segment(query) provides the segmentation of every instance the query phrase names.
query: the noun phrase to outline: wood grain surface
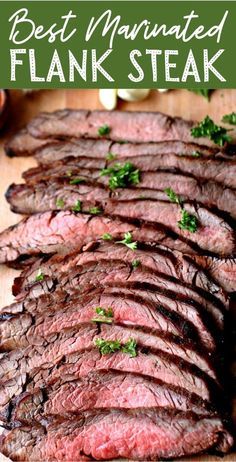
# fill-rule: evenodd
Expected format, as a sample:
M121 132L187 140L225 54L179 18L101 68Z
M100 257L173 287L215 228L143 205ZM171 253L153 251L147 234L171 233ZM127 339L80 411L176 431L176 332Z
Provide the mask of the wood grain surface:
M22 172L28 168L35 165L35 161L30 158L18 158L10 159L5 156L3 148L4 142L11 133L15 132L18 128L22 127L35 115L41 111L52 111L56 109L71 108L75 108L98 109L102 108L99 102L97 90L46 90L24 95L21 91L12 91L10 95L11 102L8 120L5 132L0 136L0 231L20 220L20 216L9 211L9 207L4 197L5 192L8 186L13 182L20 182ZM200 96L186 90L175 90L164 93L159 93L154 89L146 100L136 103L128 103L119 101L118 108L122 110L130 110L159 111L164 112L173 116L180 116L187 119L202 120L207 114L211 116L216 122L220 122L222 115L236 110L236 90L218 90L213 93L210 102ZM2 266L0 266L0 305L3 306L14 301L11 292L11 286L14 278L19 272ZM227 456L222 459L214 456L205 456L192 458L191 462L214 462L218 461L229 462L236 462L236 453ZM10 461L0 454L0 462ZM181 459L186 462L191 459Z

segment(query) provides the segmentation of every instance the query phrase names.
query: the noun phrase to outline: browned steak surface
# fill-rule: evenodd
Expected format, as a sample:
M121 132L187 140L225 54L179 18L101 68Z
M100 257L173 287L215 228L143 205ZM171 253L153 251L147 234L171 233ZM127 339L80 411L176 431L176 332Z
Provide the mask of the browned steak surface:
M222 452L227 452L232 445L232 437L225 429L220 418L199 418L190 413L178 413L168 410L161 411L156 409L127 411L115 410L99 412L95 410L79 414L75 420L51 424L46 427L37 426L16 428L4 434L2 441L2 452L10 458L23 460L46 460L50 461L63 459L68 462L72 460L82 461L95 459L102 460L117 458L128 458L136 460L149 460L175 458L184 455L190 455L211 448L216 448ZM112 439L110 437L112 428Z
M109 127L108 133L103 137L116 141L123 140L125 135L126 141L135 142L152 142L182 140L184 142L193 142L209 146L215 146L213 142L205 138L200 138L194 139L191 134L191 129L195 123L187 121L180 118L174 118L158 112L153 113L149 112L98 111L78 110L70 110L66 109L48 113L42 113L35 117L28 125L28 130L31 135L40 138L46 138L50 137L59 138L67 138L71 137L80 138L98 138L99 134L99 128L105 125Z

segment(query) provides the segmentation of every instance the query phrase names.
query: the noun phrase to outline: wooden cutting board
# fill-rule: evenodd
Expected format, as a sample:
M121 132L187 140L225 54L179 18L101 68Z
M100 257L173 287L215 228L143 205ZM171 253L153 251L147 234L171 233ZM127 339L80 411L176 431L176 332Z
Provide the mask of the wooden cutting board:
M11 225L16 223L21 217L9 211L9 207L4 197L5 192L8 186L13 182L20 182L22 172L28 168L36 164L34 160L30 158L18 158L10 159L5 156L3 148L4 142L10 134L26 124L34 115L41 111L52 111L56 109L72 108L103 109L99 102L97 90L46 90L27 94L17 91L11 91L11 104L10 111L5 133L0 138L0 231ZM187 119L202 120L207 114L219 123L223 115L236 110L236 90L218 90L213 93L210 102L200 96L186 90L173 90L166 93L160 93L153 89L148 98L144 101L133 103L128 103L119 101L118 108L122 110L159 111L164 112L173 116L180 116ZM11 290L12 283L18 272L0 265L0 306L5 306L13 301ZM218 461L229 462L236 462L236 454L232 454L223 458L209 457L204 456L191 459L190 461L200 462L213 462ZM10 460L0 455L0 462ZM183 459L187 462L190 459Z

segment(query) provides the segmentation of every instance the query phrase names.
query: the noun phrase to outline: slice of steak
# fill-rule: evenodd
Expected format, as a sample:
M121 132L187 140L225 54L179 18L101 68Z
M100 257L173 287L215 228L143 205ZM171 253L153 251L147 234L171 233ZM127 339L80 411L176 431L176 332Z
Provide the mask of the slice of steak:
M45 346L30 346L23 350L19 349L5 354L0 361L1 385L8 387L10 382L14 382L20 376L27 377L27 383L30 379L33 386L35 378L42 370L42 374L46 373L47 378L45 383L52 383L59 378L59 372L63 372L65 367L65 377L82 377L95 370L115 370L142 374L153 377L165 383L179 387L199 396L204 400L215 402L219 399L220 390L216 381L204 372L197 366L190 363L177 356L157 350L151 347L152 339L147 333L145 340L143 333L138 331L134 338L138 340L136 357L130 357L128 353L116 352L105 356L98 353L99 359L96 355L98 350L94 345L94 341L101 338L106 340L110 338L127 342L131 339L130 334L134 331L122 328L119 337L111 335L116 326L112 326L105 332L104 325L101 332L94 326L86 326L75 332L69 331L67 335L59 335L55 341ZM74 362L76 357L76 361L73 366L60 366L61 363ZM20 392L24 391L21 386ZM97 360L93 361L96 356ZM153 342L155 343L155 336Z
M134 240L141 241L151 241L165 245L168 247L177 249L190 254L194 251L190 245L186 242L182 242L177 235L173 234L166 235L164 230L152 224L144 223L134 220L123 220L99 216L92 216L84 214L77 214L67 211L62 211L58 213L48 212L32 216L7 229L0 234L0 263L13 261L22 256L29 255L36 255L42 253L56 253L65 254L72 250L96 239L106 233L111 234L114 238L123 239L124 233L131 232Z
M185 210L196 218L198 225L196 232L190 232L179 228L178 223L181 219L181 210L178 204L152 200L139 199L139 200L126 201L118 202L111 200L104 205L103 208L105 214L117 217L127 217L152 222L166 227L180 236L185 237L190 241L197 244L200 249L223 256L232 256L235 252L235 233L232 227L221 217L214 212L200 206L189 203L184 204Z
M71 137L80 138L99 138L99 128L107 124L110 130L104 137L115 141L123 140L125 135L126 141L135 142L152 142L181 140L184 142L192 142L209 146L215 146L213 142L205 138L200 138L194 139L191 134L191 129L194 125L194 122L186 121L180 118L174 118L158 112L153 113L149 112L98 111L78 110L70 110L66 109L48 113L42 113L37 116L29 123L27 128L30 134L39 138L47 138L51 137L58 138L67 138Z
M68 181L68 172L79 174L81 169L86 169L88 174L88 170L91 170L90 174L91 178L99 176L97 170L119 163L124 164L130 162L143 173L146 172L157 172L166 171L186 174L194 177L199 180L211 180L214 182L221 183L229 187L236 189L236 162L232 160L223 160L211 158L191 157L176 155L172 153L160 155L138 155L134 157L130 156L122 158L122 162L115 160L109 162L104 158L95 158L79 157L75 159L69 157L50 166L46 165L37 167L29 170L23 175L26 180L31 182L37 179L49 178L54 175L59 174L62 168L67 175Z
M151 155L168 155L171 153L179 156L214 157L220 157L224 158L226 154L216 149L198 145L194 143L185 143L181 141L164 141L156 143L121 143L111 142L107 140L101 140L77 139L79 140L67 141L62 141L55 144L49 144L37 150L35 156L39 164L44 165L52 164L56 161L65 159L69 157L73 157L75 158L83 156L105 159L109 154L113 154L118 162L119 161L126 157L131 157Z
M37 149L42 147L51 141L51 145L53 145L52 140L42 140L35 138L28 133L26 128L20 130L9 139L4 146L6 154L10 157L21 156L29 156L34 154Z
M154 379L139 375L111 371L109 372L91 373L87 377L64 384L60 386L57 384L42 390L37 390L33 393L25 392L17 399L16 403L12 404L13 408L11 416L11 423L16 421L26 424L40 422L49 417L57 417L61 416L65 419L91 409L98 409L103 410L111 408L121 409L146 408L165 408L174 409L186 412L191 411L196 414L209 416L213 411L207 402L194 395L170 385L170 387Z
M111 240L100 240L89 244L71 254L64 256L55 255L51 257L43 257L38 259L29 267L22 271L21 275L15 279L13 295L18 296L23 291L35 283L39 270L46 276L52 277L59 273L68 272L76 266L91 261L111 258L128 262L134 266L141 264L148 268L175 278L189 285L199 291L206 298L219 305L219 299L225 309L229 303L228 298L224 291L205 273L199 265L195 263L187 256L177 251L173 251L163 246L139 242L134 256L134 252L126 246L119 244L115 241Z
M140 290L136 292L131 290L120 290L113 287L111 291L105 292L93 297L71 298L69 303L57 303L57 312L46 309L47 316L28 314L18 314L7 320L0 323L1 333L1 351L8 351L35 345L45 345L54 341L57 334L67 333L69 329L78 329L84 324L92 322L100 323L101 317L96 314L96 307L101 306L107 310L111 309L113 317L104 321L112 331L118 332L120 328L115 325L137 329L133 335L131 331L129 335L134 338L139 329L143 329L144 333L147 332L150 338L143 337L148 346L153 333L152 347L165 352L173 354L191 363L196 365L212 377L216 379L216 373L211 356L213 342L215 349L215 343L203 322L203 332L198 336L204 338L202 344L196 341L197 335L192 327L191 331L196 335L188 335L188 339L182 340L184 333L189 333L188 315L183 318L174 314L166 308L172 305L172 310L177 307L179 315L187 307L184 303L169 301L166 297L156 294L151 298ZM161 301L166 304L158 307L156 303ZM210 337L212 345L208 346ZM208 338L208 343L204 340ZM101 332L104 330L102 325Z
M208 256L204 257L196 254L196 255L190 257L203 268L205 268L212 276L216 281L218 281L221 286L225 291L230 292L236 292L236 258L220 259Z
M119 459L146 460L168 459L197 454L209 450L228 452L233 444L233 438L226 428L221 419L215 418L198 417L191 413L184 413L168 410L160 410L155 408L151 409L122 411L118 410L102 411L89 411L82 413L74 420L57 423L52 423L44 427L40 426L27 427L21 426L9 431L4 432L1 442L1 452L13 460L30 461L58 461L63 459L65 462L78 461Z
M203 307L214 320L215 325L222 329L224 324L224 307L221 303L217 303L217 299L205 297L203 292L194 288L189 284L184 283L173 277L163 274L157 269L140 264L137 268L125 261L119 258L115 259L109 254L103 258L97 258L96 254L91 257L89 253L88 258L83 260L80 265L76 265L70 272L64 272L56 274L52 278L44 277L43 284L39 282L34 284L25 292L19 298L24 301L27 297L30 299L35 298L39 294L52 293L56 290L70 294L79 293L83 293L92 288L102 286L118 284L137 283L148 286L171 297L175 297L180 300L189 301Z
M5 196L10 205L13 212L25 214L30 214L42 212L50 210L58 210L58 203L63 205L63 209L72 210L78 200L81 201L81 209L86 210L111 198L116 201L144 199L160 200L165 201L169 200L165 190L171 186L175 193L181 195L182 201L196 201L209 207L216 207L220 210L230 213L233 218L236 218L236 191L211 181L205 183L188 176L166 172L147 172L142 174L140 183L134 188L127 188L111 191L108 186L108 179L100 176L100 172L98 172L98 178L93 181L90 174L86 177L78 172L76 176L84 180L79 184L71 184L74 180L67 176L68 170L64 177L49 178L49 182L45 186L45 179L36 183L24 184L12 184L8 189Z
M216 350L216 344L219 339L215 334L214 327L206 315L205 311L201 306L191 300L182 300L170 293L164 293L158 288L147 284L143 287L138 283L124 284L105 288L101 286L84 294L72 294L68 300L67 293L58 291L35 298L27 298L22 302L15 303L1 310L0 319L1 345L2 351L7 351L32 340L28 334L39 330L38 324L45 326L45 318L57 315L65 317L64 313L69 317L68 322L76 323L77 315L72 313L76 310L89 307L100 306L113 309L115 322L131 325L143 325L157 331L162 331L168 333L173 332L184 338L191 338L192 343L198 343L204 349L211 352Z

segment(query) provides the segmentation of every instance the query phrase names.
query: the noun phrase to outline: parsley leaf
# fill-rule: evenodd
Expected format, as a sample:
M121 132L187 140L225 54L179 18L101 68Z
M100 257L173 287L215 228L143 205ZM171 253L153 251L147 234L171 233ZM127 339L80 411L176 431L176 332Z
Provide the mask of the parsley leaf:
M107 157L106 155L106 160L111 161L115 159L116 159L117 155L112 153L113 152L108 152Z
M140 264L140 260L136 259L134 259L131 264L133 268L137 268Z
M93 322L97 322L111 324L113 320L113 312L112 308L105 309L101 307L97 307L96 310L96 314L97 314L100 316L92 319Z
M35 278L35 282L39 282L44 280L44 274L41 269L39 269L37 274Z
M171 202L176 203L181 206L182 205L182 201L180 197L176 194L172 188L166 188L164 191L167 195L169 198Z
M105 340L102 338L100 338L95 340L95 345L98 347L101 354L104 355L116 352L121 350L124 353L129 354L130 357L136 357L137 353L136 348L137 348L137 344L135 340L131 338L126 343L122 345L120 341L118 340Z
M202 156L202 153L199 151L193 151L191 154L192 157L198 158Z
M109 185L110 189L123 188L132 185L137 185L140 181L140 174L138 169L130 162L125 162L127 163L123 164L117 163L110 167L101 170L100 175L103 176L109 176Z
M104 125L98 128L98 133L100 136L104 136L109 134L111 130L111 128L106 124L104 124Z
M76 212L80 212L82 209L82 202L79 200L77 200L76 204L72 207L72 211Z
M197 230L198 225L197 220L197 218L193 215L190 214L183 208L181 212L182 214L181 219L178 223L179 228L183 230L187 230L191 232L191 233L195 233Z
M121 344L119 340L113 340L115 341L109 340L105 340L101 338L99 338L95 340L95 345L98 347L101 354L104 355L108 354L113 353L120 350L121 348Z
M71 180L70 180L69 184L72 185L76 185L81 183L85 181L85 179L83 178L77 177L75 178Z
M113 239L112 235L108 233L105 233L100 237L104 240L112 240Z
M137 249L137 242L133 242L132 240L132 236L131 232L128 232L124 234L124 239L120 241L117 241L117 243L123 244L127 246L129 249L133 250L133 251Z
M89 213L94 215L98 215L98 214L102 213L102 209L98 207L92 207L89 209Z
M64 207L65 203L63 199L58 198L56 201L56 207L61 209L62 208Z
M208 116L206 116L205 119L196 126L191 129L191 135L195 138L203 137L208 138L214 142L216 144L220 146L224 146L225 143L228 142L232 141L232 139L227 133L228 130L226 128L216 125L212 119Z
M135 340L131 338L126 342L122 348L122 352L129 354L130 357L136 357L137 355L137 350L136 352L137 344Z
M233 112L229 114L223 116L222 121L222 122L227 123L231 125L236 125L236 112Z

